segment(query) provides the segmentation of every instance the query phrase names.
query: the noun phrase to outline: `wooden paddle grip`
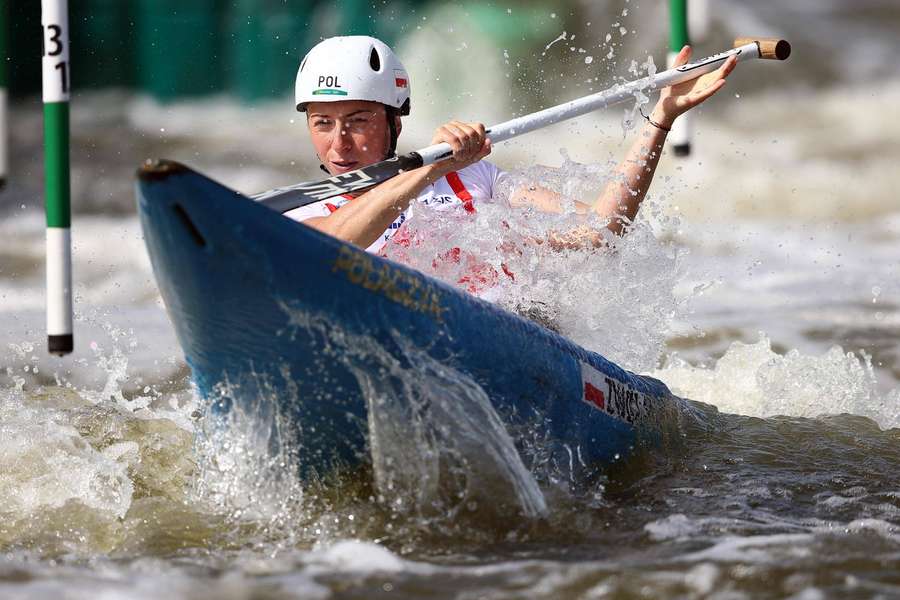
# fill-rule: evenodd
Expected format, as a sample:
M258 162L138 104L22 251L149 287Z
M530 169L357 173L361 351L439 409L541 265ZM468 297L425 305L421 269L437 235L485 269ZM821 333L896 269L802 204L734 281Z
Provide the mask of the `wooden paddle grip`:
M742 37L734 39L734 47L742 46L751 43L756 43L759 49L760 58L767 59L785 60L790 56L791 50L791 45L786 40L774 38L763 38Z

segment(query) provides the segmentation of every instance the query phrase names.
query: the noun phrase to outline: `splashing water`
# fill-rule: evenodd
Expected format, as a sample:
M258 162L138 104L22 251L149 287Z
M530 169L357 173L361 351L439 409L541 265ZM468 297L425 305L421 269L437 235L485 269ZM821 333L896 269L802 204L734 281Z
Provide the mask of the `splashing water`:
M675 228L674 218L663 215L649 196L628 235L621 239L608 233L605 221L596 216L576 214L575 200L592 203L612 168L608 165L581 165L570 160L566 155L560 168L538 167L507 173L499 188L494 202L481 204L474 216L460 211L440 211L417 207L415 215L407 223L410 239L387 245L387 256L551 327L576 342L632 370L646 370L657 366L669 324L680 303L672 293L679 276L682 250L656 236L653 230ZM509 197L515 189L541 186L561 195L563 212L558 214L510 206ZM588 244L576 249L555 249L546 241L564 231L598 232L605 247Z
M541 56L546 55L546 51L550 49L553 45L561 41L567 40L567 32L563 31L561 34L545 46L544 51Z
M201 417L196 446L198 457L198 476L193 483L194 496L211 510L222 512L234 523L251 523L261 536L292 539L287 523L303 514L304 493L298 474L297 445L289 433L291 428L288 418L280 412L279 395L290 394L293 402L298 402L295 389L276 388L268 381L251 376L249 381L220 383L212 392L205 414ZM213 413L215 406L228 402L229 409L225 416ZM232 402L239 395L243 402Z
M412 502L412 508L419 513L438 511L453 519L460 511L479 511L481 516L511 516L520 511L528 518L546 514L546 502L536 482L523 463L511 438L484 391L470 378L434 360L425 352L398 338L406 362L414 366L414 374L372 342L366 342L384 368L378 371L350 364L368 404L369 434L376 483L382 497L391 498L395 509L403 510L403 503Z
M368 437L374 478L380 501L395 512L450 521L461 511L473 511L480 506L480 514L540 516L546 511L546 503L534 479L522 462L513 441L484 391L470 378L438 362L400 336L389 342L398 352L393 354L373 338L346 333L341 326L281 303L292 325L314 331L323 338L326 355L344 363L357 380L368 407Z
M155 516L160 527L187 498L187 484L194 472L191 450L193 436L170 420L153 414L138 414L109 399L96 403L71 389L59 387L46 387L32 392L6 391L0 401L0 516L5 525L0 530L0 544L14 546L38 546L47 554L104 550L145 543L146 518Z
M820 357L805 355L794 349L783 355L775 353L768 338L762 334L760 340L752 345L734 341L723 357L711 368L695 367L676 357L671 358L668 364L653 374L668 384L674 393L718 406L722 410L739 414L763 417L782 415L813 417L821 415L846 413L871 417L886 428L900 427L900 406L896 390L884 396L878 396L874 371L868 356L859 357L835 345Z

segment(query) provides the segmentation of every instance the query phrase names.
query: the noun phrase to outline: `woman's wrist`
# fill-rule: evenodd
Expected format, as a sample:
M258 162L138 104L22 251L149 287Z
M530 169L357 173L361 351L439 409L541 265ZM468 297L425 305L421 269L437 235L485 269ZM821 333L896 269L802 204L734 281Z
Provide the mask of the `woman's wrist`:
M650 114L648 118L651 123L665 130L671 130L674 122L678 115L670 115L657 104L656 106Z
M660 131L667 135L671 130L671 126L667 126L662 124L658 121L652 116L648 115L641 110L640 113L641 115L647 122L648 127L650 127Z
M434 183L454 170L451 160L447 159L430 164L424 167L423 171L425 174L425 182L427 186Z

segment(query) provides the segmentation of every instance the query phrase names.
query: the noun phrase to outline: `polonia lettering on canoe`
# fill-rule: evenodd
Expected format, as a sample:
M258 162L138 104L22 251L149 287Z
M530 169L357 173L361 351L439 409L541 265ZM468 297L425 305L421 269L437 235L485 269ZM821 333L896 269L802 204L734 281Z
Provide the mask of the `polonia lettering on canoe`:
M409 309L432 316L440 323L443 319L443 314L446 308L441 306L439 292L436 288L419 277L395 267L386 262L376 263L373 257L363 251L356 250L348 246L342 246L332 266L332 272L343 272L350 282L382 296Z

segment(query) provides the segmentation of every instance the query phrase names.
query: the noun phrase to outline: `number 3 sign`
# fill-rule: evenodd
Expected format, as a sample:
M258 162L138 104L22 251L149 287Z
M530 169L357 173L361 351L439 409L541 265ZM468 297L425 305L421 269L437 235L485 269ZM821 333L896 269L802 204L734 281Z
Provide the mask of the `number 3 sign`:
M70 79L69 74L69 41L68 18L66 7L66 0L42 0L42 5L43 95L44 102L64 102L69 100Z

